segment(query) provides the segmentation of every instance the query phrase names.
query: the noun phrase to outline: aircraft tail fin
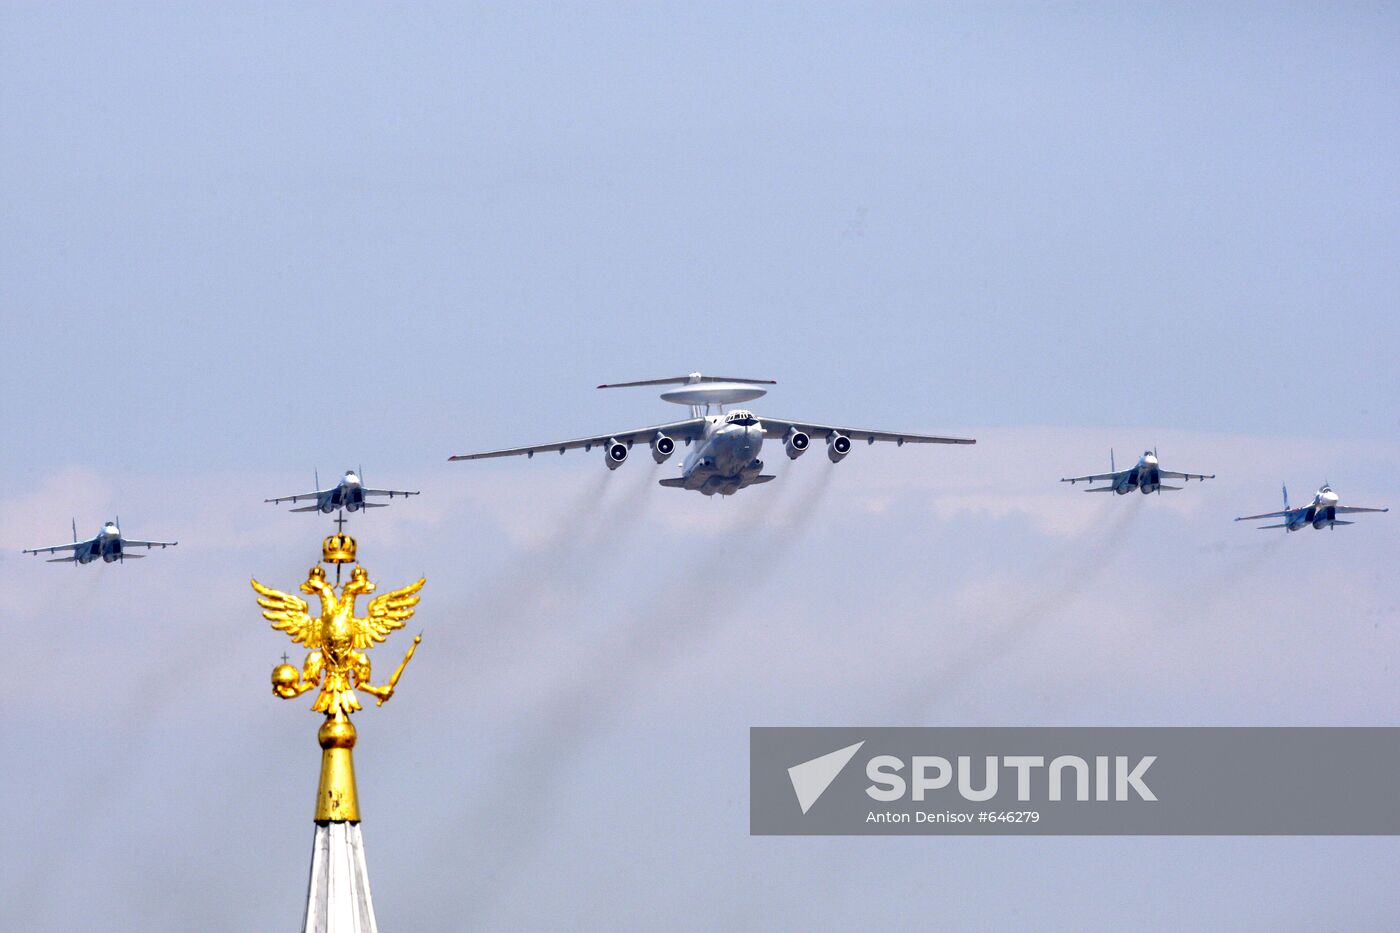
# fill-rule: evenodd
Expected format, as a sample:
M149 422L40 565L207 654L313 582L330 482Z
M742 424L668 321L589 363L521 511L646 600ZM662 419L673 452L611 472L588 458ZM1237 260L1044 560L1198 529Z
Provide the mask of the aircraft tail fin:
M380 508L387 507L389 503L375 503L366 501L366 502L361 503L361 508L365 509L374 508Z
M1290 510L1289 499L1286 483L1284 483L1282 487L1283 503L1284 511Z
M123 561L130 559L134 560L137 559L143 559L148 555L131 554L123 552L121 559Z
M75 516L72 520L72 528L73 542L76 543L78 541L76 533L76 521Z
M1116 472L1116 466L1113 448L1110 448L1110 472Z
M1174 486L1162 484L1158 484L1158 490L1178 491L1184 488L1180 486Z
M1115 487L1110 485L1110 486L1087 488L1084 492L1113 492Z
M673 488L685 488L685 482L684 478L672 478L670 479L663 479L658 481L658 484L664 487Z
M1281 524L1276 524L1272 525L1258 526L1260 530L1267 529L1284 528L1288 527L1286 523Z
M1354 524L1354 521L1342 520L1333 520L1331 524L1335 527L1337 525L1347 525Z
M319 505L310 505L312 506L301 507L288 510L291 512L310 512L319 510Z
M77 562L78 558L75 556L70 557L58 558L52 558L47 560L47 562Z

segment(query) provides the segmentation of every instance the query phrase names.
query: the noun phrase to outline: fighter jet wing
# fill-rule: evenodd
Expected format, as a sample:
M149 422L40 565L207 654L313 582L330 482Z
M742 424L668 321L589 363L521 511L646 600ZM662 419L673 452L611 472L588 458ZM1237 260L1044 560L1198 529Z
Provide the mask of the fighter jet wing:
M279 504L285 502L295 502L304 500L315 499L321 496L328 494L334 490L326 490L269 499L263 500L267 503Z
M88 543L89 542L71 542L63 544L32 549L24 549L22 553L32 554L49 553L54 553L63 550L74 550Z
M1388 512L1389 508L1356 507L1352 506L1337 506L1334 511L1340 514L1363 513Z
M419 495L420 491L408 491L380 489L367 489L362 489L362 493L367 496L373 495L390 497L401 496L405 497L410 496Z
M1257 520L1264 519L1287 517L1296 512L1301 510L1286 510L1241 517L1236 518L1235 521Z
M583 438L537 445L450 456L449 460L453 461L482 459L518 455L532 457L537 453L557 452L561 454L570 449L590 449L594 446L606 444L614 439L630 446L638 441L648 443L658 434L664 434L678 440L691 440L700 438L703 434L704 418L693 418L682 421L619 432L612 432Z
M784 438L793 427L807 435L825 438L833 434L842 434L854 440L893 442L901 446L906 443L975 444L975 439L927 435L908 432L896 432L826 425L810 422L802 422L759 416L766 438Z
M165 548L169 546L175 546L179 542L167 542L151 541L131 540L123 537L122 542L123 547L145 547L148 549L156 547Z
M1115 472L1100 474L1095 474L1061 479L1061 482L1069 482L1073 483L1082 482L1111 481L1115 481L1125 473L1130 471Z
M1208 475L1185 473L1163 470L1159 470L1159 477L1166 479L1176 479L1189 480L1194 479L1202 481L1215 478L1215 474Z

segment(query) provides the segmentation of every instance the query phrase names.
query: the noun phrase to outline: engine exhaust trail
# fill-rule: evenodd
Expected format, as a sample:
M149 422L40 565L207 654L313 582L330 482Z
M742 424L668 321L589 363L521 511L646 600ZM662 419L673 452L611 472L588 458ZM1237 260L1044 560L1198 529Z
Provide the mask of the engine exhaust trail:
M492 573L455 613L447 611L443 618L461 623L444 626L445 646L475 654L501 648L501 640L531 634L553 610L548 605L561 597L557 584L562 581L565 593L576 577L577 559L606 506L610 476L601 472L577 494L566 502L543 540L519 548L500 569Z
M1038 568L1017 582L1020 593L1010 604L991 608L980 625L987 633L978 643L945 660L928 676L923 678L892 707L889 720L903 724L922 724L933 706L972 677L1017 652L1029 632L1046 623L1090 589L1114 563L1130 530L1139 521L1141 502L1130 502L1105 504L1105 510L1112 509L1115 514L1104 523L1091 522L1088 528L1044 559ZM1054 583L1031 591L1026 581L1052 579Z
M1213 573L1204 581L1187 592L1189 601L1179 613L1184 619L1208 619L1224 599L1255 579L1263 569L1274 562L1285 545L1285 534L1281 531L1264 541L1248 541L1233 548L1230 557L1220 562Z
M94 824L105 820L113 802L129 797L140 779L141 764L159 734L170 726L171 713L183 711L192 684L208 683L219 675L233 675L246 655L241 648L263 634L263 629L242 616L218 616L181 631L175 644L165 643L160 654L133 677L120 694L127 699L116 720L130 724L122 737L98 756L106 763L103 780L88 783L83 793L72 797L75 821ZM26 901L35 905L47 902L64 873L56 867L71 857L72 838L61 835L52 836L48 846L29 852L25 864L26 879L21 887ZM91 585L81 588L77 608L94 607L102 588L102 575L111 568L97 567ZM178 675L172 675L170 657L182 658ZM98 614L90 611L77 624L89 626Z
M467 822L473 838L496 838L491 866L482 866L480 889L468 900L480 913L471 919L479 925L512 882L503 874L526 863L543 838L546 818L559 795L566 764L584 751L606 728L613 715L635 692L637 685L715 631L724 618L723 606L711 597L724 570L742 567L748 586L768 576L793 549L828 491L834 470L829 465L787 506L784 488L746 508L709 543L699 559L684 562L675 577L644 601L577 672L535 708L530 719L536 726L503 769L518 778L509 789L453 823Z

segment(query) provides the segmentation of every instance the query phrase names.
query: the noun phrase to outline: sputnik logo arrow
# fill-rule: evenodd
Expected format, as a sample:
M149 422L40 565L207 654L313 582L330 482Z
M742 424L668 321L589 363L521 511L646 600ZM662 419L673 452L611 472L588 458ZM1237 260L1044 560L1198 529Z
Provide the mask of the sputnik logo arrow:
M863 745L863 741L790 767L788 773L803 814L807 813Z

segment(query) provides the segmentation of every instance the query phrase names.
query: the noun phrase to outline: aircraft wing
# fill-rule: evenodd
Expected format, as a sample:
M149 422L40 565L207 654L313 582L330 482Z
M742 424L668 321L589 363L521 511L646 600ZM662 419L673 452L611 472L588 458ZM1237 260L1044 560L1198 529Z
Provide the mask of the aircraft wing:
M1361 507L1347 506L1336 506L1335 511L1339 514L1364 513L1385 512L1389 511L1388 507L1384 508Z
M854 440L893 442L901 446L906 443L975 444L975 439L928 435L906 432L893 432L826 425L809 422L801 422L760 416L759 421L763 425L765 438L784 438L792 427L811 436L824 438L837 433L845 435Z
M1163 470L1158 470L1159 476L1164 479L1176 479L1189 480L1194 479L1202 481L1215 478L1215 474L1206 475L1185 473Z
M300 494L263 500L267 503L279 504L285 502L296 502L304 500L316 499L321 496L328 494L334 490L324 490Z
M54 553L63 550L74 550L90 542L72 542L68 543L31 549L24 549L22 553L32 554L49 553Z
M125 547L145 547L148 549L156 547L165 548L169 546L175 546L179 542L168 542L150 541L134 540L123 538L121 543Z
M1073 483L1082 482L1111 481L1115 481L1128 471L1123 471L1066 478L1062 478L1060 482L1069 482Z
M614 439L630 446L637 442L649 443L659 432L678 440L692 440L703 437L704 418L693 418L682 421L564 441L451 456L450 461L472 460L521 455L532 457L537 453L564 452L571 449L586 449L605 444Z
M401 496L405 497L419 495L420 491L410 491L364 488L361 492L367 496L373 495L390 497Z
M1302 510L1286 510L1273 512L1235 518L1235 521L1257 520L1264 519L1287 517L1294 513Z

